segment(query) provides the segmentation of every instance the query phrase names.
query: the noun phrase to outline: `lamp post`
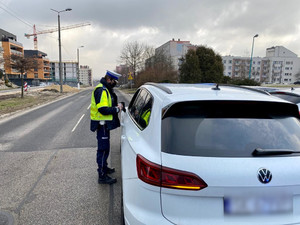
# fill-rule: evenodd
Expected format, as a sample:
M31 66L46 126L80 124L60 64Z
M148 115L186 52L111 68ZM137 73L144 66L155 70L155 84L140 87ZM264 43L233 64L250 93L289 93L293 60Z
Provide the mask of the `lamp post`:
M80 74L79 71L80 67L79 62L79 48L83 48L85 46L81 46L77 48L77 60L78 66L77 71L77 75L78 89L80 89L80 78L79 80L80 76L79 78Z
M252 48L250 62L249 75L249 79L251 79L251 75L252 63L253 52L254 44L254 39L259 36L258 35L257 33L255 36L253 36Z
M61 94L63 92L62 77L62 65L61 48L61 42L60 25L60 13L62 12L69 11L73 10L71 8L67 8L67 9L59 11L58 11L54 9L50 9L53 11L58 13L58 32L59 48L59 72L60 86L60 90Z

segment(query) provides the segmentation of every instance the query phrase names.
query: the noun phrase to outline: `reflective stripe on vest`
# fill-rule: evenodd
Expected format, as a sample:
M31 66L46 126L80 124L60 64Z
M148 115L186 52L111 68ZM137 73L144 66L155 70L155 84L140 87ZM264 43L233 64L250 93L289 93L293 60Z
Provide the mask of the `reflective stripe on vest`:
M104 115L99 112L98 109L102 107L112 107L112 101L111 96L108 90L104 87L103 86L101 83L97 85L93 92L91 97L91 101L90 116L91 120L98 121L102 121L102 120L106 121L110 121L114 118L113 117L112 115ZM99 102L96 106L96 103L94 93L97 88L103 88L100 101Z

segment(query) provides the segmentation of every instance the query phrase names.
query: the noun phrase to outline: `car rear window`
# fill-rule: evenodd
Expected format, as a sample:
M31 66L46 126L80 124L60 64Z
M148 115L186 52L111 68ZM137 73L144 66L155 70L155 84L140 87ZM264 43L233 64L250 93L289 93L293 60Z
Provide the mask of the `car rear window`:
M292 104L286 103L231 101L194 101L190 102L183 102L177 103L163 110L164 114L162 120L162 151L171 154L194 156L223 157L251 157L252 153L256 148L269 149L285 149L300 150L300 131L299 114L297 106Z

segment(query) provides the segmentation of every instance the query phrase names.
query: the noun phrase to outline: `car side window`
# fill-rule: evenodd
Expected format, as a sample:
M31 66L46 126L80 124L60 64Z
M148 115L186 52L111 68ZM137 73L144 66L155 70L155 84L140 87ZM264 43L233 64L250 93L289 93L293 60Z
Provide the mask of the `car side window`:
M133 102L131 102L129 110L132 117L135 121L142 129L146 128L149 123L151 113L152 103L152 99L151 95L145 90L143 89L134 97L136 97Z
M132 106L135 101L141 90L142 89L138 89L133 96L129 104L128 109L131 110Z

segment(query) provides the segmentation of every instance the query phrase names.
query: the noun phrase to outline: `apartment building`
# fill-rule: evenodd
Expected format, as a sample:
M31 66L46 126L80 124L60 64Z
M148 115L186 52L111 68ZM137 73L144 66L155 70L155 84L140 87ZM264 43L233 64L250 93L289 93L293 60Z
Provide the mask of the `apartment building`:
M275 46L277 47L272 47L267 49L266 52L266 56L270 61L269 70L270 68L270 77L269 81L272 83L292 83L300 79L299 74L300 76L300 59L296 54L282 46Z
M253 57L252 59L251 78L259 82L265 83L286 84L290 84L300 79L300 58L294 53L286 48L282 46L274 46L276 47L266 48L266 56L262 58L260 57ZM223 56L224 74L225 76L229 76L233 78L237 77L242 78L249 78L250 57L227 56Z
M16 35L14 35L4 30L0 29L0 39L2 43L3 53L2 57L5 58L10 58L11 55L15 55L24 56L24 52L23 45L17 41ZM9 60L5 60L4 65L4 69L9 79L15 79L20 77L20 73L14 68L12 64Z
M48 58L46 58L47 54L43 52L36 50L24 50L24 56L27 57L33 58L37 61L37 65L36 66L32 71L28 71L26 77L24 78L30 79L34 79L45 82L45 81L49 81L51 79L50 72L50 62Z
M178 71L181 64L181 58L184 57L189 49L196 49L197 46L191 44L190 41L181 41L179 38L177 41L174 39L172 39L159 47L155 49L155 54L158 54L163 53L167 56L170 56L172 59L174 67Z
M86 66L80 66L79 73L79 79L80 83L82 83L84 85L92 86L93 84L92 79L93 81L92 76L92 69L85 65Z
M78 77L77 79L78 73L78 62L76 61L62 61L62 77L63 83L67 83L77 85L78 81ZM50 64L52 81L57 82L61 81L60 80L59 75L59 62L57 61L50 61Z
M225 56L224 56L221 58L223 59L224 71L224 75L233 78L249 78L250 58L250 57ZM266 73L264 69L265 67L265 60L264 60L260 57L253 57L252 60L251 79L253 79L259 82L265 79L266 75Z

